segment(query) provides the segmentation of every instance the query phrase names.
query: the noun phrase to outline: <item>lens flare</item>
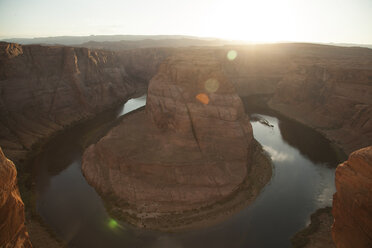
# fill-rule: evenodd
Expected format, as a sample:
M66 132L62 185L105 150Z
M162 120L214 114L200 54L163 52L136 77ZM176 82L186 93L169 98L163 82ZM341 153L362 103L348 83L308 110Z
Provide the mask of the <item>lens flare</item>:
M233 61L237 56L237 52L234 50L230 50L227 54L227 58L228 60Z
M118 224L116 220L112 219L110 219L108 223L108 226L112 229L116 229L114 228L118 227Z
M212 78L208 79L205 83L205 88L209 93L213 93L217 91L219 87L219 82L215 79Z
M202 103L206 105L208 104L210 100L209 101L209 97L205 94L203 93L199 93L201 94L196 95L196 99Z

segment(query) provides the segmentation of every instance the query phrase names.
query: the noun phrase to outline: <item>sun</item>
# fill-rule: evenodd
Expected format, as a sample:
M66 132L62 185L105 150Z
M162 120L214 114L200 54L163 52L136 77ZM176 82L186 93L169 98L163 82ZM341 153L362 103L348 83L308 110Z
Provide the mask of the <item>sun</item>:
M203 28L203 32L210 35L226 39L232 39L261 42L273 42L280 41L295 34L295 13L292 11L291 6L284 1L262 1L256 0L252 1L248 0L232 0L230 1L219 1L211 7L210 11L206 16L205 22Z

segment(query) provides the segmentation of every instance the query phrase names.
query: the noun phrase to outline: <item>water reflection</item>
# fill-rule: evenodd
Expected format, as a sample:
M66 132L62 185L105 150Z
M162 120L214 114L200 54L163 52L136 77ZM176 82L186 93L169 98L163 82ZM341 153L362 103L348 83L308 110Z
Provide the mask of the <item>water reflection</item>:
M105 209L104 204L94 189L87 184L81 172L81 140L93 130L107 122L114 121L116 117L145 104L145 99L128 102L133 103L130 107L115 111L106 119L100 117L90 123L79 126L65 132L49 143L47 149L37 157L34 171L38 179L37 184L38 195L37 204L37 210L48 225L64 240L72 247L207 247L290 247L289 238L297 231L306 225L310 215L315 209L331 204L334 187L334 171L331 167L337 164L336 156L326 140L320 136L313 136L312 131L298 126L299 124L290 121L286 122L272 115L258 115L274 126L268 126L256 121L252 123L255 138L260 142L273 161L274 171L272 179L253 204L233 216L227 220L211 227L175 234L156 232L134 228L111 218ZM318 153L319 144L323 144L321 155L313 153Z
M121 110L119 114L118 113L118 117L128 113L141 107L145 105L146 101L146 95L143 95L143 96L136 98L131 99L127 101L123 107L122 112Z
M334 158L328 154L330 147L330 142L323 138L321 134L307 127L294 122L289 120L285 118L282 118L279 125L283 139L290 145L297 148L303 156L305 156L315 163L323 163L329 166L334 166L335 164ZM339 159L343 161L346 158L345 156ZM318 147L316 151L314 151L314 147ZM341 161L335 161L340 163Z

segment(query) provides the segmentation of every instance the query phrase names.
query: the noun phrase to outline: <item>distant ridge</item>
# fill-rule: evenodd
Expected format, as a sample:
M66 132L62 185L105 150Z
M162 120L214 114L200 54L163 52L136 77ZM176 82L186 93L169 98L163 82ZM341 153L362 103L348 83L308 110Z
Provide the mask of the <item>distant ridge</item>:
M169 42L169 47L192 46L214 46L232 44L241 44L245 43L250 44L254 44L255 42L221 39L213 37L203 37L183 35L91 35L89 36L66 36L46 37L24 38L16 38L0 39L2 41L21 44L25 45L32 44L58 45L75 46L81 46L95 48L99 48L104 44L95 44L96 42L100 43L107 42L117 42L110 45L116 46L112 50L129 49L129 47L135 48L142 47L153 47L154 45L160 47L166 47ZM266 42L269 43L301 43L327 45L345 47L363 47L372 49L372 44L335 43L331 42L330 43L318 42L303 42L284 41L280 42ZM135 45L136 41L140 41L140 45ZM184 39L184 43L180 41ZM122 44L118 45L120 41ZM121 45L122 47L118 49Z
M88 36L65 36L47 37L25 38L16 38L2 39L3 41L22 44L24 45L31 44L45 44L52 45L56 44L61 45L80 45L84 43L91 42L98 42L121 41L134 41L150 39L154 40L173 39L186 39L209 40L214 40L217 38L205 38L193 36L179 35L92 35Z

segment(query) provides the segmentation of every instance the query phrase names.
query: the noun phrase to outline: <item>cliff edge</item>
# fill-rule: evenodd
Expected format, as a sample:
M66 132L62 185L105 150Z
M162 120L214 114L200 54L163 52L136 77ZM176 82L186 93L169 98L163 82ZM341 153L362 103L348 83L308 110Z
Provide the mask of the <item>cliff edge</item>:
M348 160L338 166L336 170L336 187L337 191L334 195L332 213L335 220L332 229L332 235L337 248L347 248L351 247L360 248L368 248L372 246L372 145L354 152L349 156Z
M121 104L134 95L142 94L146 92L148 82L156 72L159 64L169 55L171 49L148 49L117 52L113 52L61 46L23 45L0 42L0 143L6 155L16 163L25 158L28 152L35 150L35 146L42 140L76 122L92 117L106 109Z
M8 160L4 155L0 147L0 219L0 247L9 248L25 248L32 247L25 225L25 220L24 205L20 196L17 183L17 173L16 168L12 161Z

